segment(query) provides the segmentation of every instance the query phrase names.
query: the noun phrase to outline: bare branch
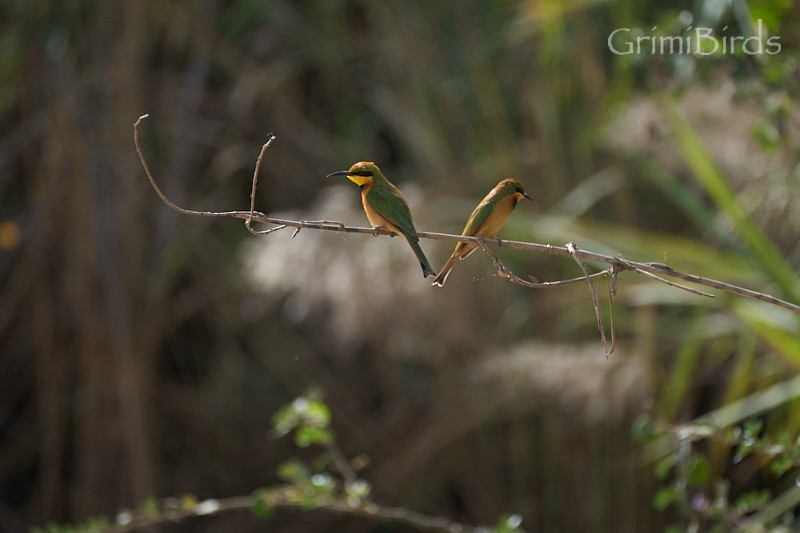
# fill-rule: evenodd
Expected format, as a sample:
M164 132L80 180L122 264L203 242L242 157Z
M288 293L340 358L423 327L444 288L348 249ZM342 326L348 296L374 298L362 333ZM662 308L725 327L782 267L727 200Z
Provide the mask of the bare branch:
M117 525L109 529L114 533L129 533L151 526L179 522L188 518L199 516L211 516L231 512L252 510L257 500L256 496L239 496L227 498L212 499L190 504L184 504L175 498L160 501L161 509L155 513L151 511L133 512L124 512L117 515ZM352 505L344 501L333 500L314 504L314 509L340 514L363 517L381 521L408 525L420 531L435 533L476 533L486 530L455 522L443 516L428 516L407 509L385 506L369 502ZM265 503L272 508L282 508L298 510L309 510L300 503L288 500L281 490L271 491Z
M529 276L527 281L515 275L488 247L486 243L486 239L482 237L478 237L479 244L483 250L490 258L498 270L498 275L522 286L533 288L553 288L586 281L587 277L583 276L578 278L546 282L541 282L533 276ZM590 279L611 274L611 269L607 269L602 271L589 275Z
M495 238L481 238L433 232L418 231L418 237L427 239L480 244L485 250L487 246L502 247L582 259L612 265L612 271L605 270L591 275L591 277L612 274L612 279L616 279L616 273L627 270L649 275L654 279L693 293L709 297L713 296L663 279L667 277L681 280L764 302L800 313L800 306L767 294L701 276L681 272L661 263L641 263L575 248L574 254L566 247L535 243L503 240ZM273 135L262 147L254 174L253 192L251 196L251 209L247 211L234 211L214 212L190 210L177 206L166 197L157 185L147 164L139 143L138 128L141 121L149 115L143 115L134 123L134 139L137 153L150 183L159 197L167 206L181 214L210 217L227 217L245 220L246 224L254 221L260 223L296 228L295 235L299 229L307 229L376 235L395 235L385 229L347 226L340 222L332 221L302 221L274 218L254 210L254 196L256 175L264 152L274 139ZM539 283L535 281L526 281L514 275L499 262L495 263L502 275L511 281L527 287L538 288L552 287L574 281ZM254 232L258 234L264 234L284 228L272 228L264 232Z
M264 154L271 144L276 138L272 133L268 133L268 140L262 147L257 160L253 173L251 194L250 213L248 217L245 221L245 225L248 231L254 235L265 235L278 230L285 228L285 225L281 225L274 228L262 231L256 231L252 229L251 224L253 216L257 185L257 179Z
M710 298L714 298L714 295L673 282L662 277L647 271L635 267L635 271L652 278L656 279L656 280L666 284L680 289L697 295L706 297Z
M351 463L347 461L344 453L334 440L325 444L325 447L332 459L334 465L342 477L346 491L353 487L357 480L357 475Z
M144 114L138 118L134 125L134 139L137 153L152 187L163 202L172 209L182 214L188 215L212 217L227 217L232 216L231 212L213 212L189 210L178 206L167 198L158 186L145 159L139 143L138 127L142 121L150 115Z

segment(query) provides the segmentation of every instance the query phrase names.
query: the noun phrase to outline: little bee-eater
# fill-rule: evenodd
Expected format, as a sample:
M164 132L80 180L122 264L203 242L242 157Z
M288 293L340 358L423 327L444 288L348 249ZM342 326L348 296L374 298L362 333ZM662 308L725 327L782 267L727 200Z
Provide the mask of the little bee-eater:
M399 189L386 178L375 163L362 161L354 164L349 170L331 173L327 177L340 176L345 176L360 187L363 207L367 217L373 228L384 228L405 238L419 260L425 277L436 275L419 244L419 238L413 224L408 204Z
M479 237L494 238L499 231L505 224L518 201L523 198L532 199L524 190L522 185L518 180L509 178L501 181L476 207L469 218L461 235ZM442 287L445 283L453 267L458 260L463 260L477 249L478 244L463 242L459 242L452 254L441 269L432 284Z

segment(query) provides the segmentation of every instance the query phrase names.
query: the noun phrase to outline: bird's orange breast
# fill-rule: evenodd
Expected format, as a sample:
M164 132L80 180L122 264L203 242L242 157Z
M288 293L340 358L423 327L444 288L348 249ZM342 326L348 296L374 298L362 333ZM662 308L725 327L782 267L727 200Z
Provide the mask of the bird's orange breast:
M374 227L383 227L398 234L402 234L398 229L375 210L372 208L367 199L367 193L369 192L370 186L364 186L361 190L362 205L369 222Z
M491 214L476 232L474 236L495 237L505 224L513 210L517 202L513 195L499 201L494 208Z

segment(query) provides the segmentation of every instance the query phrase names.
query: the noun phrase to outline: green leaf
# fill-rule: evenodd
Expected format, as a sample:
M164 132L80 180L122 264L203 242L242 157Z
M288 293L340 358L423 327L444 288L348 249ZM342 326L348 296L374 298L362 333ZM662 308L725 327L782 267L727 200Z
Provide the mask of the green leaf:
M638 442L645 443L651 442L662 434L657 431L657 430L650 417L651 416L645 414L637 417L633 424L632 432L634 437Z
M324 427L318 427L304 424L299 427L295 434L295 443L300 447L307 447L316 444L323 445L330 444L335 439L332 431Z
M107 517L94 517L89 519L86 525L86 529L87 533L102 533L108 531L110 526L110 523Z
M500 520L496 526L491 529L495 533L511 533L520 531L520 529L522 522L522 517L518 514L507 514L502 516Z
M705 457L695 456L689 465L688 464L686 475L688 483L693 486L703 486L708 482L710 475L710 466Z
M736 449L733 459L732 459L734 463L739 463L751 453L752 453L755 442L748 440L742 442Z
M295 484L299 482L309 482L310 474L306 466L295 458L291 460L283 463L277 468L277 475L282 479L288 482Z
M274 514L274 509L270 503L270 496L271 492L267 489L261 488L253 493L253 503L251 507L251 511L258 519L266 519Z
M296 429L300 426L301 430L308 426L321 429L327 429L330 423L330 411L327 405L319 398L320 394L311 390L306 396L299 397L276 412L272 419L273 426L277 433L282 436ZM315 443L326 443L314 439L316 438L324 438L324 434L320 432L303 446Z
M326 473L319 473L312 476L310 480L310 485L306 495L310 505L316 507L323 505L333 500L336 489L336 484L332 476Z
M319 427L327 427L330 422L330 411L327 405L323 401L316 400L307 402L307 407L303 415L303 419L309 424Z
M682 499L683 495L680 491L672 487L665 487L658 490L654 497L653 504L657 510L662 511L674 503Z
M371 486L364 480L358 479L354 482L345 488L345 496L348 503L352 505L358 505L364 502L368 498L371 491Z
M654 475L658 481L664 480L669 473L671 469L676 463L676 454L671 454L664 457L657 462L654 468Z
M745 438L755 439L759 437L763 429L764 425L763 421L759 419L752 419L745 421L743 431Z
M147 516L151 518L156 518L159 514L159 505L157 501L154 497L151 496L146 498L140 507L141 512Z
M782 475L794 466L794 462L791 457L787 456L779 456L774 459L770 464L770 468L771 472L778 476Z
M288 434L290 432L296 427L300 420L300 418L297 413L292 404L290 404L280 409L273 415L272 422L273 427L277 433L281 436Z
M766 504L771 500L771 492L767 489L748 492L739 497L733 505L738 514L744 514L764 506Z

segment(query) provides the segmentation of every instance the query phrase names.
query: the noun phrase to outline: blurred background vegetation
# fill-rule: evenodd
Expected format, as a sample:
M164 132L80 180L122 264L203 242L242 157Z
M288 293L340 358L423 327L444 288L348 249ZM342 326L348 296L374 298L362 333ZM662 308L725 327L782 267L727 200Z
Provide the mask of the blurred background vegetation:
M518 177L536 201L517 208L502 237L555 244L574 241L584 249L652 261L799 301L796 270L800 264L800 116L797 111L800 9L790 0L574 1L372 2L353 0L1 1L0 10L0 526L2 531L26 531L31 524L77 522L136 506L149 497L243 495L276 481L275 468L297 451L270 433L272 413L312 385L323 391L343 453L360 460L376 501L473 524L494 523L505 512L519 512L528 531L640 531L733 529L766 507L762 523L792 527L797 496L798 387L792 380L800 366L800 320L790 312L724 295L710 301L628 274L621 275L614 319L619 347L605 360L585 285L536 292L502 281L480 252L458 266L443 290L429 287L408 249L395 239L309 231L254 238L236 221L183 217L163 206L147 183L132 145L132 123L150 112L141 134L153 170L168 196L182 207L213 210L246 209L254 160L269 131L279 137L266 155L256 207L267 213L366 225L355 186L323 178L359 160L374 160L408 196L418 230L458 232L475 203L502 177ZM633 35L685 35L687 27L711 27L720 35L758 35L758 22L782 43L779 54L613 55L606 42L614 28L633 28ZM164 527L170 531L409 531L327 512L281 512L262 522L241 513ZM550 281L580 275L574 261L500 249L501 257L519 274ZM422 241L435 267L451 253L449 243ZM710 432L677 430L702 416L717 423ZM766 408L753 393L775 391ZM768 444L781 443L786 453L771 454Z

